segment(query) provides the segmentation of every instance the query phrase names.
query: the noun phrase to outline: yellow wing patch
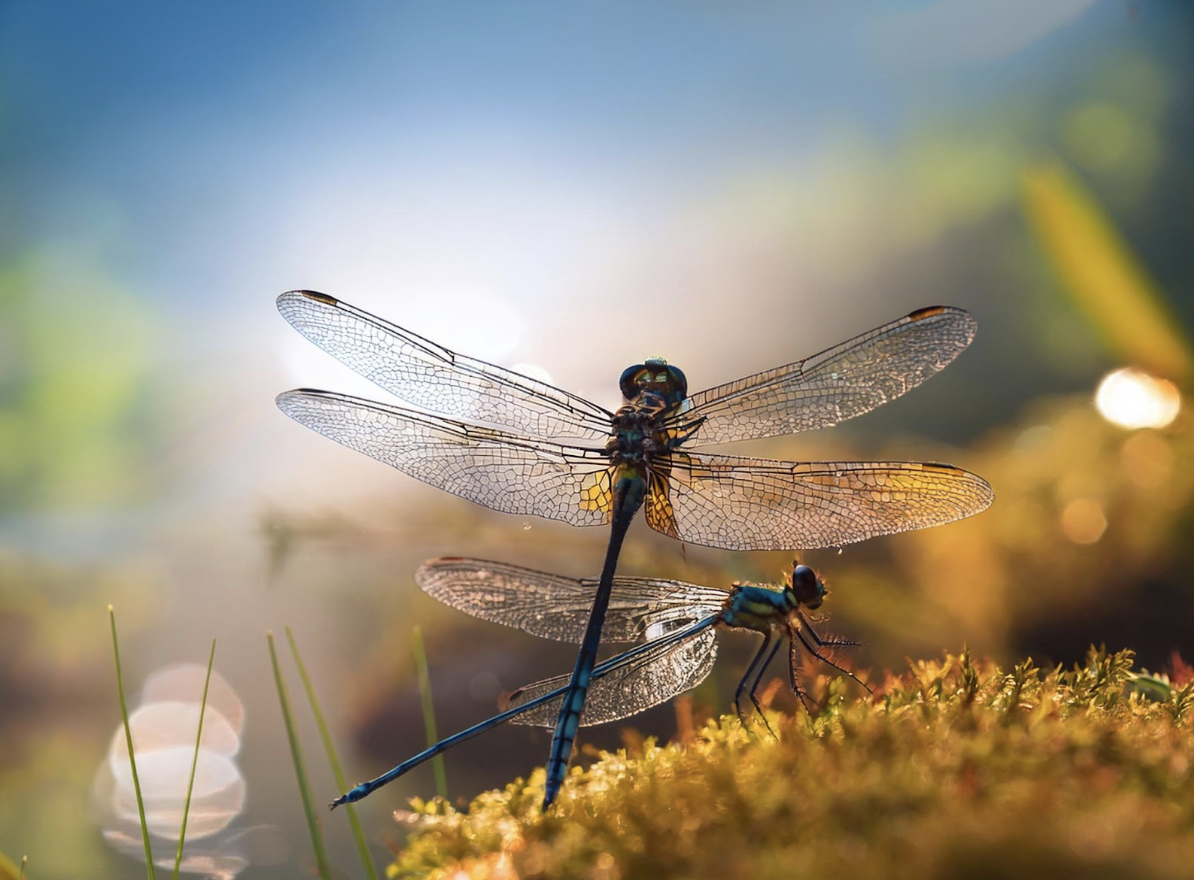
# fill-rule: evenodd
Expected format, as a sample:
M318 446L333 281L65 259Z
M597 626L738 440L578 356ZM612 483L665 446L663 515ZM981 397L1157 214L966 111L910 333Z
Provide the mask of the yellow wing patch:
M611 514L613 501L613 488L616 471L616 467L612 466L601 471L593 473L582 487L579 502L580 509L587 512L600 511L608 515Z
M679 537L672 505L670 499L669 483L666 475L651 471L648 494L644 507L644 514L649 527L674 539Z

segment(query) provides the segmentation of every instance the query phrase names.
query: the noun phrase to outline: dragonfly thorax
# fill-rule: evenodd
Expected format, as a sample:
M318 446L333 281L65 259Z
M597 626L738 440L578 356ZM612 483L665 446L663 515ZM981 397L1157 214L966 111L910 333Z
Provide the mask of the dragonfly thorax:
M648 461L653 455L668 448L666 440L662 435L658 416L652 411L645 410L635 405L627 405L619 409L612 420L612 432L606 448L607 452L616 463L639 463Z
M721 612L721 621L728 627L767 633L784 622L790 612L787 588L783 591L763 586L735 584Z

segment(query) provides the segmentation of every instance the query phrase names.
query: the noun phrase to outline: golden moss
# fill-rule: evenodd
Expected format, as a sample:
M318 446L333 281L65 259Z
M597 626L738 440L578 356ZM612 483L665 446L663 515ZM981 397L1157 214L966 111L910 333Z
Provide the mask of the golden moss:
M540 811L544 773L477 797L464 813L439 800L414 802L406 820L415 829L388 876L641 878L876 878L1187 878L1194 861L1194 684L1175 685L1151 675L1138 687L1130 652L1092 651L1084 667L1043 672L1027 661L1006 672L964 654L915 664L903 675L890 677L866 700L844 701L834 681L824 683L820 712L772 719L780 740L743 729L735 717L709 723L689 744L658 747L648 741L641 754L603 754L589 769L574 768L557 808L545 816Z

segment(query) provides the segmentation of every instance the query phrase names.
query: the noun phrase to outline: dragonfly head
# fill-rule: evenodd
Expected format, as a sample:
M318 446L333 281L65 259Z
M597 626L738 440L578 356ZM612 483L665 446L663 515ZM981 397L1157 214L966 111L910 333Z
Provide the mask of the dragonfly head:
M663 358L647 358L644 363L628 367L622 374L618 382L625 401L634 401L645 392L654 394L662 399L667 406L679 404L687 397L687 381L685 375L679 368L669 365Z
M794 600L795 604L810 610L815 610L821 605L826 593L825 586L814 570L808 566L800 564L795 564L793 569L790 589L785 591L790 593L790 600Z

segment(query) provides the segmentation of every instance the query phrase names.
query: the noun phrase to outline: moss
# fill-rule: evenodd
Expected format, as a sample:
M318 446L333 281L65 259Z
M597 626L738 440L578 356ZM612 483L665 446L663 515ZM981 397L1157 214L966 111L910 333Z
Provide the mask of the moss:
M1092 651L1084 667L1043 672L1027 661L1006 672L963 655L914 664L862 700L845 700L836 681L823 682L815 714L771 718L778 741L726 717L709 723L688 743L659 747L649 740L639 754L605 753L588 769L574 768L557 808L542 815L543 772L480 796L462 813L441 800L415 801L405 819L414 829L406 848L388 870L388 876L640 878L894 878L1185 878L1194 864L1194 684L1175 685L1151 675L1145 693L1135 685L1131 652Z

